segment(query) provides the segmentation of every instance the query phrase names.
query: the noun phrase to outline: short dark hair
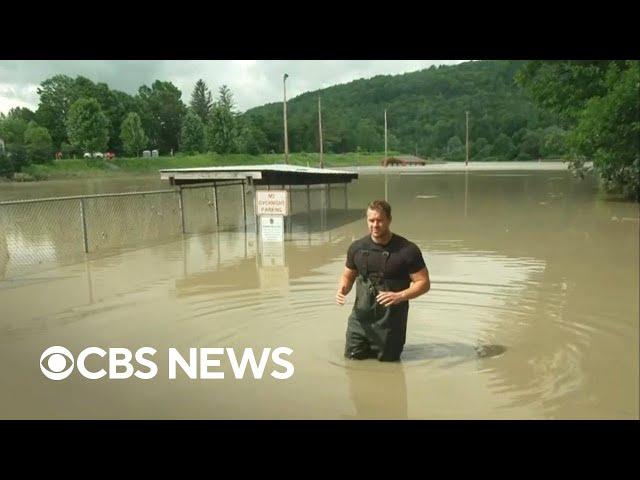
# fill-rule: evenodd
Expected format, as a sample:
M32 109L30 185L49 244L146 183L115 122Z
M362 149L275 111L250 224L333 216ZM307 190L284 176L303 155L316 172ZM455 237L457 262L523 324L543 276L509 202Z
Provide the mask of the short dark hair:
M368 206L368 210L374 210L385 214L387 218L391 219L391 207L389 203L383 200L375 200L370 202Z

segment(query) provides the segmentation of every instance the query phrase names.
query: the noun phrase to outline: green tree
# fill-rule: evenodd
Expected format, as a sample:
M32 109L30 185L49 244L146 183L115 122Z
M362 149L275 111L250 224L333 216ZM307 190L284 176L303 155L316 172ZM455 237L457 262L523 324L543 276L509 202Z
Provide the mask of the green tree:
M16 170L11 157L6 150L0 150L0 177L12 178Z
M65 75L57 75L42 82L37 90L39 97L39 104L35 114L37 123L46 128L50 132L55 147L57 148L62 142L67 140L67 132L66 119L71 105L76 99L73 94L74 82L72 78Z
M527 131L523 137L520 146L520 152L526 154L527 157L535 159L540 158L540 154L541 142L542 141L540 133L537 131Z
M27 154L31 163L49 163L53 161L53 144L51 136L46 128L38 126L33 120L29 125L24 134L24 142L27 149Z
M4 151L0 151L0 176L12 178L15 172L20 172L24 167L30 165L25 146L21 144L7 144Z
M0 119L0 137L4 140L6 144L24 144L24 134L28 127L28 122L23 119L10 116Z
M10 109L7 116L9 118L20 118L28 123L34 121L35 121L35 114L36 113L25 107L15 107Z
M368 119L361 119L358 123L356 130L356 144L364 151L379 151L384 143L384 138L378 131L373 121Z
M171 150L177 150L179 146L179 139L181 131L183 118L186 113L186 107L181 99L182 92L170 82L163 82L157 79L150 87L144 85L140 87L136 98L137 106L142 122L145 131L149 137L151 146L159 149L161 153L167 153Z
M124 151L129 155L134 156L139 156L140 151L146 147L148 143L148 138L145 133L139 116L136 112L131 112L126 116L122 122L120 132L120 136Z
M72 145L64 141L60 146L59 150L62 154L63 158L71 158L82 157L84 152L81 148L76 145Z
M564 156L567 153L568 145L567 131L557 126L552 126L545 129L544 128L542 140L540 147L540 153L543 158L556 158Z
M500 160L511 160L514 156L516 154L516 150L513 142L509 136L504 133L500 133L497 137L493 146L492 154L495 156L500 158Z
M476 140L470 145L471 150L470 154L474 161L483 160L488 157L492 156L492 147L487 141L485 137L481 137Z
M200 118L194 111L189 111L184 120L181 135L181 142L180 147L181 151L191 154L203 152L205 148L204 127Z
M79 76L74 79L60 75L51 78L42 83L39 90L40 96L40 102L35 121L49 129L56 147L61 148L61 143L68 143L66 128L66 119L70 106L80 98L93 98L97 100L103 112L109 120L110 129L109 133L108 148L117 152L123 150L119 135L121 123L128 112L137 111L137 105L133 97L125 93L108 89L108 85L104 83L96 83L85 77ZM29 112L21 112L22 116L28 117Z
M222 154L231 153L237 151L239 136L237 121L237 115L231 91L225 84L219 90L219 96L213 107L208 125L206 129L206 139L209 150Z
M529 62L517 77L517 81L526 88L536 102L559 116L568 130L568 145L573 156L572 167L582 175L585 170L585 160L590 159L606 191L621 193L630 197L640 198L640 61L577 61Z
M102 111L100 105L97 100L93 99L81 98L71 105L67 118L67 132L70 142L88 152L103 151L107 146L109 131L109 121L106 116Z
M205 82L200 78L196 83L193 92L192 91L190 106L193 112L197 114L201 120L202 124L206 124L209 118L213 104L211 91L208 88Z
M447 143L447 158L453 161L461 161L465 159L465 148L462 142L458 136L452 136Z
M610 62L606 61L530 61L523 65L514 78L519 85L524 86L536 102L544 108L556 113L564 125L573 125L589 99L595 96L600 96L606 93L606 88L603 78Z
M577 124L569 136L569 141L580 157L593 159L594 166L600 177L605 190L618 193L640 200L640 61L631 61L622 67L614 62L609 67L604 80L607 87L606 95L590 98L579 115ZM576 167L582 168L581 161Z
M251 155L256 155L268 152L268 140L263 130L256 126L250 117L238 118L239 131L238 148L238 152L243 153L247 153Z
M470 157L471 157L477 160L478 158L479 151L486 147L488 143L486 138L482 137L478 138L475 138L470 144Z
M72 102L80 98L93 98L98 101L103 112L109 120L110 127L109 132L108 148L117 152L121 152L123 148L120 137L120 128L123 120L128 113L137 111L137 106L133 98L129 95L120 91L110 90L107 84L103 83L95 83L83 76L78 76L74 81L71 90L71 94Z
M122 123L129 113L137 113L137 106L133 97L126 93L115 90L110 90L103 103L101 103L101 107L109 120L110 126L108 148L118 153L123 152L124 148L120 134Z

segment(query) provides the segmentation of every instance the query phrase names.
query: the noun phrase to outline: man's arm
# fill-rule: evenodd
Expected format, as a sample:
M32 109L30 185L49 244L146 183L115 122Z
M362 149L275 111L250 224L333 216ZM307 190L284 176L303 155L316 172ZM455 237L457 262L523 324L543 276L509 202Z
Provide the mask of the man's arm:
M345 267L341 277L339 286L338 290L336 294L336 303L339 305L344 305L346 300L346 296L350 291L357 276L357 270L353 270L347 267Z
M410 274L411 284L408 289L398 292L394 292L388 291L379 293L376 299L378 303L384 306L388 306L400 303L417 297L429 291L430 287L429 273L426 267L413 274Z

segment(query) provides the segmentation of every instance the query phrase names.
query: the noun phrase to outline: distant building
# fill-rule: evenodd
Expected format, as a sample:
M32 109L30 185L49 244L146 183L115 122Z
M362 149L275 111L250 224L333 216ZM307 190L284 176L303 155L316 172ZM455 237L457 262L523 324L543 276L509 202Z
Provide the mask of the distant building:
M427 161L419 157L410 155L401 156L389 157L383 159L381 163L382 166L399 166L422 165L426 165Z

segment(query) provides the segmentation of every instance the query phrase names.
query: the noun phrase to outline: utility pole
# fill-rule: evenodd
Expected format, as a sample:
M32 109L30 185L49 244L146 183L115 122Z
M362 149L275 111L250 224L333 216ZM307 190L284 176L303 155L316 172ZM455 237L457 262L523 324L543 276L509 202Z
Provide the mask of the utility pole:
M469 111L466 111L466 155L465 166L469 165L468 164L469 156Z
M387 112L385 108L384 113L384 117L385 137L385 162L388 157L388 150L387 131Z
M288 78L288 74L285 73L283 78L284 98L284 107L283 111L284 117L284 142L285 160L285 164L289 164L289 152L288 143L287 120L287 112L286 89L286 79Z
M321 106L321 99L319 95L318 100L318 104L319 126L319 134L320 156L320 168L323 168L323 144L322 127Z

